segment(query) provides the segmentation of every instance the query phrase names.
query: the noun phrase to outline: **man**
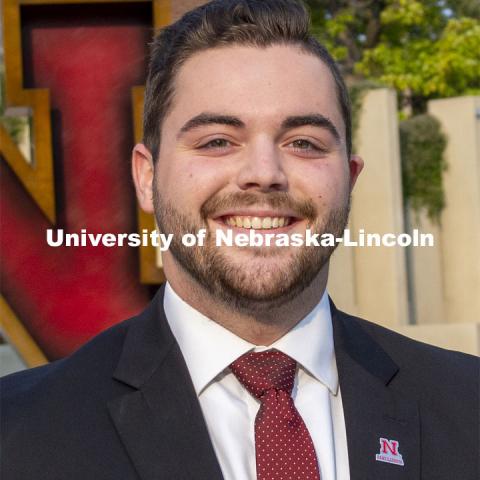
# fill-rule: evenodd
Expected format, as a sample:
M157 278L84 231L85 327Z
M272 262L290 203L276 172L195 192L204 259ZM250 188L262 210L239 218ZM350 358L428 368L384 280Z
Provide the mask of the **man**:
M330 55L308 34L308 15L300 4L292 0L218 0L191 12L158 35L153 43L144 114L144 143L133 148L133 176L140 205L148 212L154 212L161 231L175 234L171 247L162 257L167 283L142 314L103 333L71 356L48 366L7 377L2 384L2 479L294 479L478 479L478 364L476 358L423 345L337 310L326 294L330 247L232 247L215 245L216 230L236 236L254 229L257 234L327 232L340 236L346 224L351 191L363 165L359 157L351 153L350 111L345 86ZM202 230L208 231L204 246L185 247L181 235Z

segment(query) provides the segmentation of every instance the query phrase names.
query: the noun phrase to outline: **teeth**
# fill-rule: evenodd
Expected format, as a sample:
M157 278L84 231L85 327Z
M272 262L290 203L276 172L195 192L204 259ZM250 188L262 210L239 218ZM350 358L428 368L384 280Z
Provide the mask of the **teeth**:
M256 230L276 228L286 226L290 224L290 217L250 217L234 216L225 218L225 223L230 226Z
M255 229L259 229L262 228L262 221L261 219L257 217L253 217L252 221L251 222L251 228Z
M270 217L267 217L263 219L262 224L262 228L265 229L270 229L272 225L272 221Z

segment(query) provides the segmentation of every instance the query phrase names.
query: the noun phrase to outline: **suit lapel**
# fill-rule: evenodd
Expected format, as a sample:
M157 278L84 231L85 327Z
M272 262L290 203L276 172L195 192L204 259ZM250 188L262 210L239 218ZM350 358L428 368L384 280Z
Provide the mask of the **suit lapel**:
M132 391L110 402L108 406L112 420L125 447L142 480L157 480L162 478L189 479L204 479L221 480L223 477L211 443L197 397L181 352L168 326L163 310L163 287L144 313L131 324L126 337L121 357L113 378L130 386Z
M345 419L351 480L387 479L391 480L404 479L412 480L420 478L420 426L417 403L411 399L405 398L395 389L395 377L400 374L398 366L373 338L365 330L355 318L338 311L332 303L332 313L336 358ZM403 466L382 461L376 459L376 455L381 453L380 438L398 442L398 453L402 456ZM397 461L400 457L393 455Z

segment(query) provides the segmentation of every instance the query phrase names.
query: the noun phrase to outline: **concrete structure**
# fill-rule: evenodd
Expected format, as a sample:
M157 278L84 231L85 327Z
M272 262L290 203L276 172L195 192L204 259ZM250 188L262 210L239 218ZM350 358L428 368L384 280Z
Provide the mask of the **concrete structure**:
M398 234L404 231L403 217L399 141L396 99L395 91L387 89L377 89L365 93L357 135L357 152L365 160L365 168L359 178L353 194L350 227L354 235L362 228L367 233L393 233ZM329 290L338 303L339 307L386 326L394 326L409 323L405 249L401 247L340 247L334 256L332 263Z
M480 97L460 97L430 101L429 112L439 120L448 139L446 154L448 168L443 177L446 200L446 206L441 219L441 260L443 277L445 318L448 323L480 321L480 165Z
M444 174L444 188L447 206L442 214L440 226L432 223L425 215L408 212L407 231L416 228L425 233L433 233L435 240L435 247L395 248L339 248L332 261L329 290L340 308L386 326L415 339L442 347L480 355L480 255L477 248L480 243L480 97L461 97L431 101L428 110L439 120L448 139L448 145L445 153L448 169ZM403 232L403 203L401 198L400 169L396 107L394 93L387 90L373 90L365 96L360 121L358 136L358 153L365 159L365 170L360 177L355 191L350 226L354 230L362 228L370 232Z
M480 355L480 323L476 322L470 322L466 323L445 324L411 325L402 326L392 328L397 332L419 341L440 347L452 350L460 351L474 355Z
M413 304L414 318L411 323L426 324L441 324L446 321L445 314L445 303L444 286L442 266L442 246L441 231L439 225L435 224L423 213L416 215L412 211L410 214L412 229L418 229L423 232L428 232L434 235L435 243L434 247L418 248L410 248L409 253L410 257L409 268L411 269L409 279L411 282L411 286L410 290L411 294L410 300Z

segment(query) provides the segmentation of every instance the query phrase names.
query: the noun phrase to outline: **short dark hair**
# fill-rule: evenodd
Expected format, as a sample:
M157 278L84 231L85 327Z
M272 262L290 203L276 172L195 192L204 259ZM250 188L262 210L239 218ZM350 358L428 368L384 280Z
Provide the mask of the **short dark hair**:
M329 52L309 33L310 23L310 16L304 5L297 0L214 0L189 12L176 22L162 29L152 42L144 106L143 141L152 154L155 162L159 154L161 125L172 101L174 90L174 82L179 69L187 59L197 52L228 45L247 45L263 48L278 44L296 45L319 58L329 69L333 76L336 86L337 96L345 126L347 153L350 158L352 137L350 102L347 89L339 70Z

